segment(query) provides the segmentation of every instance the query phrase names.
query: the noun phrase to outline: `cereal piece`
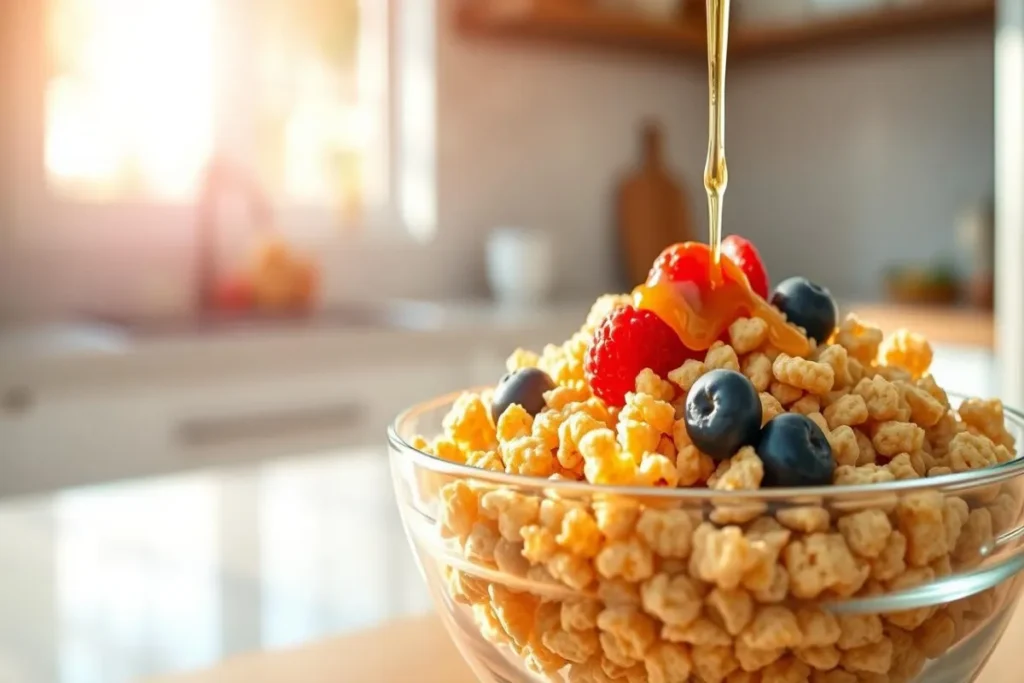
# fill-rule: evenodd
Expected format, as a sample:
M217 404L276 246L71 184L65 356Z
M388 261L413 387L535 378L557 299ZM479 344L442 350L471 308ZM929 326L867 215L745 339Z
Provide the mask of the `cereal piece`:
M833 480L834 485L855 485L881 483L895 480L894 475L884 467L872 464L854 467L842 466L836 468Z
M521 533L524 543L523 555L530 562L536 564L546 563L558 550L555 534L548 528L536 525L529 525L521 528Z
M791 656L784 656L767 666L761 671L761 683L807 683L810 673L810 669L807 664Z
M837 528L843 536L851 550L862 557L870 559L877 558L883 551L888 543L892 528L888 516L882 511L878 509L866 509L840 518L837 523Z
M924 492L907 495L902 498L897 505L895 515L898 528L907 539L906 561L913 566L922 567L949 552L943 519L944 502L942 495L936 492Z
M639 606L641 602L639 584L629 582L623 579L599 579L598 590L598 597L608 606L618 605Z
M539 600L536 596L528 593L517 593L499 584L491 583L488 592L495 615L505 631L516 645L523 647L527 645L532 634Z
M842 653L841 660L842 667L849 671L867 672L879 674L886 674L891 667L893 652L893 645L891 639L884 638L878 642L849 650Z
M846 349L850 357L855 359L864 364L868 364L874 361L878 354L878 350L883 338L881 330L868 323L863 322L851 313L846 318L840 325L835 335L835 342Z
M877 615L851 614L840 614L837 618L840 634L836 642L837 647L841 650L848 650L879 642L883 639L883 626L881 618Z
M772 394L761 392L759 396L762 408L762 426L766 424L776 416L785 412L785 408Z
M956 634L956 626L952 618L947 614L941 612L934 615L927 620L913 633L915 645L929 658L935 659L946 653L954 645Z
M635 383L635 390L637 394L646 394L657 400L667 402L672 400L675 394L675 390L672 384L658 376L652 369L646 368L637 376Z
M591 394L588 386L584 384L580 386L560 386L543 393L543 397L546 405L550 410L562 411L570 405L581 403L589 398Z
M734 321L728 328L730 342L736 353L742 355L753 351L762 345L767 340L768 324L760 318L747 318L741 317Z
M651 453L644 456L637 471L636 484L659 487L675 488L679 481L679 476L674 462L661 454Z
M739 371L740 366L737 353L731 346L716 341L707 351L704 363L709 370L714 369L725 369Z
M701 614L703 593L700 585L693 579L685 575L670 576L664 573L660 573L645 581L640 588L641 601L645 611L663 621L666 625L680 628L688 626Z
M744 574L756 565L759 558L739 527L729 526L718 529L706 523L699 527L693 538L694 547L690 563L691 574L700 579L726 589L733 589L739 586Z
M826 435L832 449L833 457L838 466L857 466L861 453L855 430L846 425L838 427Z
M497 437L501 442L511 441L516 438L530 435L532 430L533 416L518 404L513 403L502 413L498 421L497 430Z
M863 424L868 418L868 411L864 398L856 394L848 394L825 408L824 415L830 429L835 429L841 425L852 426Z
M693 664L689 648L683 645L662 642L654 645L647 653L644 662L648 683L688 683Z
M935 425L946 412L946 407L936 398L924 389L903 382L899 386L903 399L910 408L911 420L923 427L930 427Z
M960 562L971 562L980 558L983 549L990 545L994 537L991 512L986 508L978 508L971 511L962 529L953 552L953 557Z
M460 463L465 463L465 455L455 442L443 436L436 437L427 450L443 460Z
M547 477L554 473L555 459L543 440L527 435L500 445L500 452L505 465L505 472L530 476Z
M881 377L876 376L871 378L864 378L854 387L853 393L863 398L870 418L875 421L887 421L896 418L900 411L900 393L897 386Z
M701 616L685 626L680 626L673 624L667 624L663 627L661 635L666 640L673 642L682 642L696 646L731 645L733 640L724 629L708 618Z
M620 421L626 419L634 419L650 425L660 433L671 433L675 419L674 414L674 409L670 403L656 399L651 395L640 393L629 393L626 397L626 404L620 413Z
M494 451L473 451L468 454L466 458L466 464L473 467L486 470L501 472L505 471L505 465L500 455Z
M742 643L753 650L767 650L791 648L798 647L804 639L797 617L792 611L785 607L775 605L761 606L753 619L740 636L738 643Z
M590 558L597 554L602 542L602 536L593 517L582 508L573 508L565 514L562 521L561 532L556 538L556 542L565 549L584 558Z
M844 347L836 344L819 347L817 355L817 360L827 364L832 368L835 376L834 387L842 387L849 386L852 382L852 378L850 374L850 361L848 353Z
M780 658L785 653L785 649L777 649L767 650L751 648L741 639L736 641L734 648L736 658L743 670L749 672L754 672L764 668Z
M906 569L904 558L907 545L907 539L900 531L894 530L889 536L884 547L877 557L870 561L872 578L881 581L890 580L903 573Z
M945 529L947 549L951 550L955 548L963 527L969 518L970 510L968 504L961 498L954 496L945 498L943 512L943 520Z
M919 334L913 333L905 329L900 329L895 332L884 341L880 349L880 356L887 365L901 368L907 371L916 379L926 373L933 359L933 353L931 347L926 338Z
M597 630L579 631L553 630L542 633L542 642L547 649L569 662L584 663L600 650L600 645Z
M601 604L594 600L579 600L571 602L567 601L562 603L560 609L560 622L562 629L569 631L587 631L597 627L597 617L603 608Z
M821 413L812 413L806 416L809 419L821 430L824 435L828 435L830 432L828 425L824 417Z
M987 437L966 432L962 432L953 437L948 446L948 456L949 466L956 472L961 472L993 466L1004 460L997 451L992 441Z
M642 661L647 650L656 639L656 624L653 619L633 607L623 606L613 606L605 609L598 615L597 624L600 631L600 642L606 656L613 662L622 666L630 666L638 661Z
M495 530L489 525L481 523L475 523L463 544L463 554L471 563L489 566L494 566L494 550L499 537Z
M877 454L868 436L859 430L854 430L854 435L856 439L859 451L858 459L856 464L860 466L876 464Z
M814 646L799 648L794 650L794 655L801 661L813 668L819 671L827 671L838 667L840 660L840 651L833 646Z
M760 672L749 672L741 670L735 671L725 678L725 683L761 683Z
M615 434L609 429L596 429L586 434L579 443L579 450L584 460L584 472L587 480L596 484L629 484L635 479L636 465L629 453L622 453L615 439Z
M1019 506L1013 495L1009 493L1001 493L987 508L990 512L992 519L993 529L1000 532L1009 530L1013 526L1019 511Z
M530 672L548 678L567 664L566 660L551 651L538 640L532 640L522 651L523 663Z
M454 403L448 414L443 418L442 425L445 435L467 451L491 451L497 444L497 434L490 415L489 407L485 405L480 395L472 393L463 393Z
M813 395L808 394L803 396L789 406L790 412L800 413L805 415L820 412L822 408L820 398Z
M640 511L639 506L632 499L608 496L601 500L597 500L593 503L594 515L598 528L608 540L623 540L632 535L636 527Z
M492 520L496 520L499 532L504 539L513 543L522 541L521 531L523 527L533 524L537 521L540 502L535 496L528 496L509 489L498 489L485 493L480 499L480 508L483 515Z
M608 542L594 559L594 565L600 575L605 578L612 578L621 577L628 581L637 582L645 580L653 575L653 557L651 551L638 539L633 537L625 540Z
M532 429L532 435L544 442L545 446L552 450L558 449L560 442L559 430L561 425L568 417L565 413L547 410L537 414L534 418Z
M695 485L708 479L715 470L717 463L709 456L701 452L691 444L680 449L676 458L676 471L679 478L678 486L682 487Z
M827 589L841 590L844 594L851 589L855 592L867 578L869 570L852 555L842 536L835 533L816 533L793 541L783 550L783 559L790 576L790 589L793 596L802 599L814 599Z
M890 460L886 467L893 475L898 480L902 480L915 479L920 477L918 467L914 466L911 455L906 453L901 453ZM923 469L923 465L919 465L920 469ZM918 455L918 463L920 456Z
M516 576L525 576L529 568L529 563L523 554L524 546L520 543L513 543L503 538L498 540L495 545L493 553L494 561L499 571L508 574Z
M594 579L594 572L589 561L585 558L566 552L558 552L548 560L545 566L554 579L576 590L584 590Z
M693 523L686 511L678 510L659 510L648 508L642 512L636 526L636 533L657 555L663 558L677 558L684 559L689 556L691 549L691 539L693 532Z
M931 447L933 455L940 458L944 457L953 438L958 434L966 430L966 426L957 419L956 414L948 410L935 425L926 430L926 438Z
M578 412L571 415L560 425L557 431L559 444L558 442L556 457L560 465L567 469L576 469L582 464L583 459L578 449L579 442L585 435L597 429L604 428L606 424L595 419L586 413Z
M503 645L509 642L509 638L493 610L489 602L484 601L472 605L472 610L474 621L484 639L491 643L498 645Z
M809 533L827 531L830 525L830 515L824 508L813 506L802 506L777 510L775 517L782 525L794 531Z
M660 443L661 432L652 425L641 421L630 419L622 419L620 414L620 419L616 427L618 442L623 452L629 454L634 462L639 462L644 454L655 451Z
M662 435L655 453L657 453L664 456L674 463L677 456L677 451L672 438L668 435Z
M739 664L734 655L732 645L696 645L692 649L693 670L700 680L709 683L720 683L739 668Z
M455 601L461 604L470 605L488 601L488 583L482 579L450 567L445 567L446 580L449 593Z
M541 525L557 534L561 531L562 522L565 516L570 510L581 507L581 504L574 501L570 501L557 498L545 498L540 503L538 511L538 519Z
M729 633L734 636L738 635L751 621L754 615L754 602L749 593L742 589L727 590L715 587L709 594L706 601L708 606L718 618Z
M536 367L539 357L536 353L518 347L507 359L505 365L507 371L511 373L521 369Z
M770 580L761 586L755 588L747 585L756 601L762 604L772 604L782 602L789 594L789 574L782 565L772 564L770 568ZM749 584L750 573L745 578L745 583Z
M758 392L766 392L772 380L772 362L770 358L763 353L756 352L750 354L744 358L741 364L741 369L744 375L747 376Z
M463 539L469 534L479 517L479 500L478 493L463 480L455 480L443 486L440 490L440 496L441 508L439 518L442 529L447 534Z
M922 428L912 423L894 421L880 422L874 427L872 435L872 445L878 454L889 457L893 457L901 453L907 453L918 451L922 448L925 434Z
M719 490L750 490L759 488L764 476L763 464L752 446L745 446L729 459L721 463L714 482L709 480L709 487Z
M709 369L703 362L692 359L687 359L682 366L673 370L668 373L668 379L673 383L682 389L684 393L688 391L698 379L706 373Z
M951 575L953 571L952 565L949 556L945 556L934 561L928 566L932 570L937 578L943 578Z
M840 669L835 669L831 671L816 671L812 673L812 683L860 683L861 679L854 674Z
M800 388L778 381L772 381L769 386L769 393L782 405L787 406L796 402L803 396L803 392Z
M841 629L838 621L833 614L814 607L800 607L795 614L803 638L800 644L803 647L824 647L831 646L838 642L841 634Z

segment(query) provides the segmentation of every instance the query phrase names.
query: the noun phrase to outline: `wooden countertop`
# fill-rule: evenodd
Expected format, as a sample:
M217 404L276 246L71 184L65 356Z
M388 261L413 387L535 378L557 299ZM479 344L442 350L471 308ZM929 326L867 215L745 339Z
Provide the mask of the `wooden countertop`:
M888 333L900 328L906 328L924 335L934 343L951 345L978 346L990 349L994 348L995 329L993 312L979 309L932 306L910 306L887 303L850 303L841 306L841 312L852 311L866 321L872 322Z
M438 618L430 616L392 622L379 628L282 652L253 654L232 659L220 666L203 672L154 679L148 683L402 683L414 680L418 683L475 683L475 678L448 637ZM1019 643L1024 642L1024 609L1018 608L1001 641L976 683L1015 683L1020 680Z

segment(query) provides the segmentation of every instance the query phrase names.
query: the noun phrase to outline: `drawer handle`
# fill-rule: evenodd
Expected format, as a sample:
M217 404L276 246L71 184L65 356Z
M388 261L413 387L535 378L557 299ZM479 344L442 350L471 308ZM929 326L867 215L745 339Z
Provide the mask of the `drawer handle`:
M343 403L315 407L242 414L238 415L187 419L177 426L177 436L179 441L187 446L196 448L216 446L260 438L272 438L316 431L324 431L353 428L367 415L365 405L355 403Z

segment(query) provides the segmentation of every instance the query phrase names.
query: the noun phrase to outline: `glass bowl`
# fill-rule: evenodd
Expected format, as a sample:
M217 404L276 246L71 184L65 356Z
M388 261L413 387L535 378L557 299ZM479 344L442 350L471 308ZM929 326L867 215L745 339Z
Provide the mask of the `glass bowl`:
M996 645L1017 603L1024 558L1022 515L1024 458L966 473L865 485L747 491L603 486L509 475L441 460L411 446L414 436L440 434L441 420L458 395L449 395L417 406L400 415L388 431L393 482L405 530L443 622L477 678L487 683L522 683L538 681L657 683L905 683L961 683L975 679ZM1006 428L1019 443L1024 433L1024 416L1006 409Z

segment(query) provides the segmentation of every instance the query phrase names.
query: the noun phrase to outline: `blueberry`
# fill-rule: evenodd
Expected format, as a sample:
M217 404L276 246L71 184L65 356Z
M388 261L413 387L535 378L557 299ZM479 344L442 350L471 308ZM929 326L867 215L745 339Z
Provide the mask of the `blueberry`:
M746 376L733 370L717 369L705 374L694 383L687 396L684 417L687 434L700 451L707 454L716 460L723 460L732 456L743 446L755 444L759 435L762 416L762 408L757 391Z
M517 404L524 408L528 413L534 416L545 408L544 393L555 388L555 383L545 372L536 368L524 368L503 376L495 390L492 407L492 418L496 424L504 411L512 404Z
M826 341L837 325L838 311L835 301L827 288L815 284L803 277L792 277L780 283L773 292L770 302L785 314L790 322L805 329L807 336L820 343Z
M824 433L812 420L799 413L786 413L774 417L762 430L757 452L762 461L764 470L763 487L794 487L828 485L832 483L835 466L830 445Z

